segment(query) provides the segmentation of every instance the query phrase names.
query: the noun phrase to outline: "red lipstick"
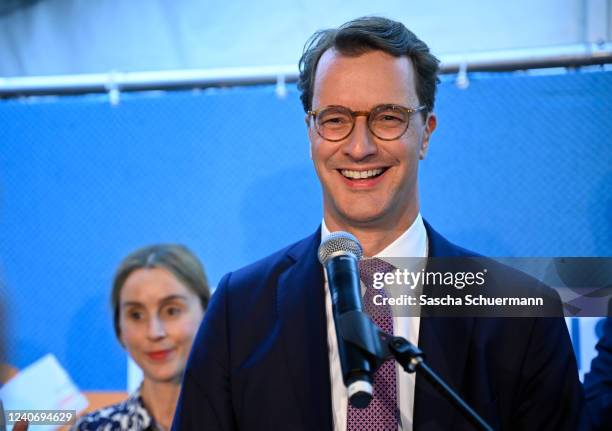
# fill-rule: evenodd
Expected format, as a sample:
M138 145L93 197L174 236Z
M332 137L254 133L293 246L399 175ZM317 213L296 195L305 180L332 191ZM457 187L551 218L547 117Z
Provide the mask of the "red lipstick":
M172 349L167 349L165 350L161 350L148 352L146 353L149 358L155 361L162 361L168 358L172 352L174 350Z

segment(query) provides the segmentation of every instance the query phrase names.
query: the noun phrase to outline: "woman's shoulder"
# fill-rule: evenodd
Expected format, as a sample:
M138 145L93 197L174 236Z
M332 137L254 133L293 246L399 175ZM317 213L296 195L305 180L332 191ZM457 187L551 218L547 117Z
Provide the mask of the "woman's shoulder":
M71 430L74 431L111 431L134 430L146 430L150 428L152 424L151 417L142 402L139 392L136 392L124 401L96 410L85 415L78 419Z

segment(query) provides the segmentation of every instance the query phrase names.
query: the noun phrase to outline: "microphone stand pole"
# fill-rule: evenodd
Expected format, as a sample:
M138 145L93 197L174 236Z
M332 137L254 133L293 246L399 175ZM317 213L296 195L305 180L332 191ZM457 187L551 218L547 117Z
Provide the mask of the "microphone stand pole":
M493 428L486 423L453 389L424 362L423 356L423 352L404 338L403 337L390 337L389 343L389 349L396 360L409 374L417 371L429 382L449 401L474 425L480 430L487 431L493 431Z

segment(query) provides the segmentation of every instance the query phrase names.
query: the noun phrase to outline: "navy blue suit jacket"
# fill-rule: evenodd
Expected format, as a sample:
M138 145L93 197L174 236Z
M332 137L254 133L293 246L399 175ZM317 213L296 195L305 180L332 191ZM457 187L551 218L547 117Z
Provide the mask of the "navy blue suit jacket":
M333 426L323 271L317 259L320 231L313 235L245 268L225 275L219 284L195 341L188 364L172 430L318 430L331 430ZM429 365L454 388L496 429L578 430L584 403L575 360L563 318L461 318L421 317L418 346L426 353ZM414 430L472 429L446 400L440 397L428 383L417 375L415 391ZM464 256L473 254L450 243L427 225L430 256Z
M604 322L603 327L603 335L596 347L598 354L592 361L590 372L585 375L585 390L587 402L591 416L594 430L609 430L612 426L612 317L608 317Z

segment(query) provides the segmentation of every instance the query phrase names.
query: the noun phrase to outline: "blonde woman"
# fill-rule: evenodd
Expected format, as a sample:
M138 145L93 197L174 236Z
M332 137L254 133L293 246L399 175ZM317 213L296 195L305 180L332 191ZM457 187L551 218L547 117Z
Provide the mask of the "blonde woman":
M95 411L79 419L72 429L77 430L170 430L180 390L181 380L194 337L208 304L210 293L204 269L196 257L182 245L153 245L135 251L124 259L120 265L115 276L111 296L115 330L118 340L143 371L144 379L139 389L123 402Z

